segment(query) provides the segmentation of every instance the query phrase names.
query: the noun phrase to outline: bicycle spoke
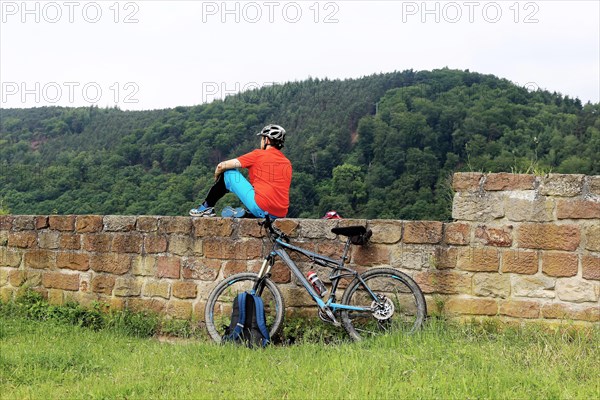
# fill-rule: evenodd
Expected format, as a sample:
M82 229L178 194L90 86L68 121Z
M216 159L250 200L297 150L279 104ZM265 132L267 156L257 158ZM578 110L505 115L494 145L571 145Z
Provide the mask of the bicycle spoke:
M344 304L356 307L370 308L372 312L347 310L342 312L342 321L349 334L356 340L369 336L397 332L411 333L420 327L426 314L426 308L423 296L417 285L407 276L397 271L387 268L378 268L370 271L363 275L363 279L370 290L366 289L362 283L356 281L348 287L343 300ZM375 294L376 298L371 294Z

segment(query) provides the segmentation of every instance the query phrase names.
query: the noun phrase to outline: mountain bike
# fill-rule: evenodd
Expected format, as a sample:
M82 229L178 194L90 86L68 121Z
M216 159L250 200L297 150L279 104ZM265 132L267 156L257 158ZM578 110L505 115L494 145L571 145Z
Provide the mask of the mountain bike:
M321 319L336 326L342 325L350 337L356 341L384 334L399 332L412 333L421 328L427 315L426 304L422 291L414 280L403 272L393 268L371 268L361 274L344 264L348 261L348 251L352 245L367 245L373 231L363 226L336 227L331 230L334 234L346 237L346 241L341 259L337 260L328 257L291 244L289 237L280 230L273 226L273 221L268 215L260 224L264 228L272 246L258 273L245 272L233 275L220 282L210 293L205 310L205 323L209 334L213 340L220 343L226 329L230 323L233 299L241 292L251 291L261 296L264 302L268 328L272 338L277 336L283 324L285 310L283 297L278 287L271 279L271 270L277 258L281 259L299 283L308 293L318 308L318 314ZM331 288L328 299L323 298L304 275L287 252L297 253L305 257L313 264L331 269L329 277ZM341 302L337 301L337 292L344 277L352 280L343 291Z

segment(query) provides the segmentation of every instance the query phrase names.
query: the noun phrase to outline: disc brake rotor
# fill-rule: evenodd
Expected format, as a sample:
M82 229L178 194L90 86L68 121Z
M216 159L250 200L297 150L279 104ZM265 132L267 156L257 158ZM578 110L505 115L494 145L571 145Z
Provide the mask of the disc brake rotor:
M373 301L371 305L371 309L373 310L373 315L375 319L382 320L386 320L390 318L394 313L395 307L392 301L388 298L384 296L379 296L380 303Z

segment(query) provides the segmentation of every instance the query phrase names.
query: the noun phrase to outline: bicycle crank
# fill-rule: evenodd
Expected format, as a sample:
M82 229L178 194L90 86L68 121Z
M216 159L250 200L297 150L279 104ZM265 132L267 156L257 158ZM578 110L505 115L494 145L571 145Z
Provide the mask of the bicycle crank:
M335 317L333 313L329 307L324 308L326 309L320 309L319 307L318 314L320 319L325 322L330 323L337 327L341 326L341 324Z

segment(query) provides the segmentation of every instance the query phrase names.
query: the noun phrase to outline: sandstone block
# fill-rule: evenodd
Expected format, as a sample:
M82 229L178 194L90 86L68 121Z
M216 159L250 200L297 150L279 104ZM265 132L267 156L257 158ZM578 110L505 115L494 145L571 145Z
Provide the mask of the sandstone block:
M434 261L433 268L440 269L449 269L456 268L457 264L458 256L458 248L452 247L447 248L441 247L436 247L435 250Z
M457 223L450 223L444 224L444 243L450 245L467 245L470 241L471 226L466 223L455 222Z
M218 276L221 266L222 260L216 260L193 258L184 258L183 263L182 274L184 279L196 279L204 281L214 281Z
M508 298L510 294L511 285L509 276L497 274L478 273L473 276L473 294L484 297L489 297ZM464 294L469 292L460 292Z
M152 216L138 216L136 227L138 231L146 233L152 232L156 232L158 230L159 218Z
M193 282L184 282L178 281L180 282L174 282L172 287L173 295L174 297L182 299L187 299L196 298L198 292L197 288L197 284Z
M556 289L557 294L560 300L577 303L590 302L597 302L599 294L598 295L597 286L593 283L577 278L566 278L557 280Z
M587 225L583 230L585 235L585 249L592 251L600 252L600 224Z
M438 253L444 255L441 249L431 245L410 245L401 244L391 247L391 257L389 262L386 258L388 250L387 247L382 247L383 254L381 254L381 264L387 264L390 262L394 268L416 270L434 268L439 268L441 269L447 265L437 266L440 261L446 261L446 259L438 259ZM375 264L370 263L366 256L366 262L353 261L358 265L368 266ZM354 248L353 253L357 252Z
M5 303L9 302L14 298L15 294L15 289L8 287L1 287L0 290L0 300Z
M0 286L5 286L9 281L9 275L11 271L19 273L21 273L24 271L17 271L6 269L0 269ZM21 286L19 285L12 285L15 286Z
M271 278L274 282L279 284L283 284L291 282L291 272L283 262L277 261L274 265L271 271Z
M514 275L511 277L512 295L516 297L543 298L555 298L555 293L554 289L556 284L556 279L543 276L524 276Z
M453 175L452 186L453 190L458 192L463 191L476 191L480 189L480 183L483 177L482 173L465 172L463 173L456 173Z
M32 250L25 253L24 258L24 264L25 268L46 269L50 269L55 265L56 255L55 253L48 250Z
M133 263L132 272L134 275L145 276L155 276L157 273L157 261L156 257L150 256L139 256L135 258Z
M261 238L265 236L265 232L255 219L234 219L234 231L237 230L239 236L243 236Z
M166 307L166 303L164 300L155 298L151 299L145 299L133 297L127 299L126 304L127 308L134 312L139 312L162 313Z
M486 175L483 186L486 191L495 191L506 190L510 191L519 190L534 190L535 176L527 174L494 173Z
M246 260L260 257L262 250L262 241L258 239L247 239L237 240L222 238L208 238L203 241L203 251L206 258L221 259L244 259Z
M309 295L304 288L286 286L281 288L282 294L286 307L293 307L314 306L315 304L314 300Z
M600 175L596 175L594 176L587 176L587 181L589 192L592 195L600 195Z
M136 216L104 216L103 222L104 224L104 231L109 232L127 232L131 231L135 229L136 221Z
M170 292L171 286L168 281L163 281L149 280L151 281L146 281L143 287L142 294L147 297L161 297L166 299L170 298Z
M53 230L62 231L74 231L75 227L75 223L76 215L50 215L49 218L49 228Z
M299 227L300 226L298 221L293 219L279 219L274 222L274 226L279 229L289 237L298 237Z
M463 270L477 272L497 272L499 269L499 265L500 259L498 250L494 248L459 248L457 260L457 268Z
M335 239L336 235L331 232L331 229L335 228L338 224L337 220L317 220L303 219L299 221L300 223L300 233L302 237L312 239Z
M89 270L89 257L87 254L69 253L58 253L56 257L56 267L63 269L68 269L81 271L85 271Z
M180 271L181 259L178 257L172 257L162 256L157 258L157 278L168 278L179 279L180 275Z
M203 247L201 239L194 239L189 236L175 235L171 235L169 238L168 252L173 254L182 256L187 255L203 255Z
M513 227L510 225L496 228L483 225L478 225L475 231L475 238L481 243L485 245L503 247L510 247L513 241L512 237L512 233Z
M88 272L84 272L80 273L80 279L79 292L82 293L89 293L91 288L91 284L92 274Z
M595 256L591 255L584 255L582 258L582 275L584 279L593 280L600 280L600 257Z
M434 221L409 221L404 223L403 243L424 244L433 244L440 243L442 238L443 223Z
M530 301L512 300L508 300L510 301L505 301L500 304L499 314L518 318L528 318L526 319L538 318L540 315L540 304L536 302Z
M524 192L510 192L507 197L505 207L507 220L519 222L523 221L536 222L549 222L554 220L554 210L556 203L554 199L542 196L537 198L534 191L528 191Z
M49 289L48 292L48 303L52 305L56 305L59 306L64 304L64 294L62 290L58 289Z
M111 253L107 254L95 254L90 256L90 268L96 272L105 272L120 275L127 273L130 270L132 262L132 257L128 255Z
M390 247L383 245L376 245L372 244L365 246L355 246L352 250L352 254L351 258L353 263L359 265L365 266L374 265L390 265Z
M229 260L224 262L223 271L224 278L225 278L238 273L247 272L248 270L248 265L247 261L243 260Z
M37 239L37 235L33 232L29 231L24 231L22 232L10 232L8 239L8 247L25 248L32 248L36 246Z
M377 221L377 223L371 225L369 229L372 229L373 234L370 240L373 243L392 244L396 243L400 241L402 236L402 222L398 221Z
M103 217L98 215L80 215L76 217L75 230L79 233L93 233L100 232L103 227Z
M0 215L0 230L5 230L9 231L12 229L13 219L14 221L14 216L8 215Z
M56 231L43 231L38 233L38 247L44 249L58 249L60 246L60 233Z
M9 267L16 268L20 266L22 258L22 254L18 251L13 250L2 247L0 249L0 267Z
M501 269L503 273L534 274L538 271L539 261L539 257L537 251L517 250L504 250L502 257L502 264Z
M136 234L130 233L125 234L115 234L112 241L111 248L113 252L120 253L134 253L141 254L143 241L141 236Z
M100 275L96 275L92 278L91 282L91 286L92 292L102 294L111 295L116 282L116 277L112 275L106 275L102 274Z
M560 303L552 303L550 304L546 304L542 306L541 311L542 317L548 319L556 319L579 320L594 322L600 322L600 308L596 306L569 305Z
M189 217L185 217L178 216L174 217L161 217L159 221L158 230L159 233L172 234L179 234L190 235L192 228L192 219Z
M126 299L121 298L117 297L112 297L108 299L108 308L111 310L124 310L126 306Z
M470 193L466 192L457 192L454 197L452 212L452 218L459 220L485 222L490 221L504 217L505 213L504 204L504 199L505 195L501 192Z
M5 247L8 245L8 241L9 231L5 230L0 230L0 247Z
M576 199L570 199L566 200L562 199L558 201L557 208L557 219L600 219L600 201Z
M444 310L450 314L485 315L496 315L498 312L498 304L496 300L490 299L474 298L452 297L447 300Z
M188 301L180 300L172 300L167 303L166 310L166 314L176 319L189 319L192 314L192 303Z
M61 233L59 241L59 248L62 250L79 250L81 247L81 236L78 234L65 233Z
M112 235L108 234L101 233L99 234L84 234L82 238L83 248L85 251L94 252L109 252L112 239Z
M428 294L432 293L447 294L459 294L457 293L467 294L471 294L471 275L463 272L445 271L426 271L414 273L414 279L421 288L424 293Z
M325 240L316 242L317 248L318 253L336 260L339 260L343 254L345 244L339 241L329 240ZM350 254L350 250L348 254Z
M192 221L194 229L194 237L207 237L211 238L216 237L229 237L233 232L233 219L229 218L193 218Z
M575 276L578 271L579 258L577 254L564 252L544 252L542 255L542 270L547 276L562 277L566 277Z
M144 240L143 246L145 253L149 253L153 254L166 252L168 244L166 236L150 235L152 236L145 236L143 242Z
M126 297L135 296L139 296L141 292L141 282L135 278L123 277L116 278L114 289L113 292L115 296Z
M579 227L575 225L538 224L534 223L524 223L519 226L517 243L520 248L542 249L549 250L560 250L573 251L577 249L579 245L581 237Z
M79 274L66 274L55 272L47 272L42 275L42 283L45 288L50 288L66 290L71 291L75 291L79 290Z
M13 224L13 230L17 231L30 230L34 230L35 228L35 217L31 215L19 215L14 217Z
M35 219L35 229L38 230L45 229L49 227L49 217L47 216L36 216Z
M4 286L7 281L11 286L15 287L19 287L26 282L26 276L25 271L21 270L0 270L0 285Z
M542 195L569 197L577 196L582 193L584 175L568 174L549 174L542 178L541 184L539 190Z

